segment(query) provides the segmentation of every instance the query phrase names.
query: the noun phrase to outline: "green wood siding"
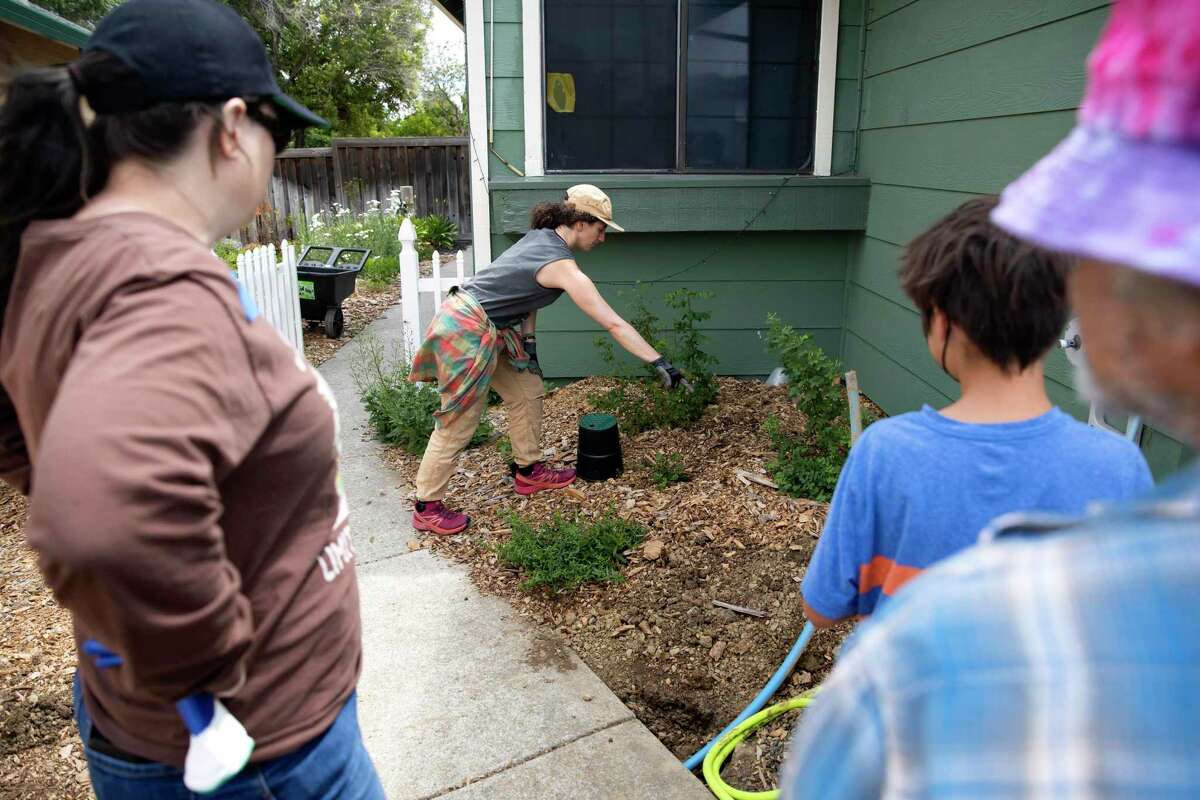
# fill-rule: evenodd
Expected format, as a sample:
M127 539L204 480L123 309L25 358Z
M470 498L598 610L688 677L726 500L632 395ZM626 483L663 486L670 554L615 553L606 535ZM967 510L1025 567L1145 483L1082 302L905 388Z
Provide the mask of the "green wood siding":
M869 184L861 178L829 178L762 176L642 175L584 174L571 176L557 175L542 178L492 181L490 188L493 232L517 236L528 230L530 208L538 202L561 200L565 188L583 182L599 184L613 199L615 220L630 232L641 232L815 230L861 230L866 226Z
M723 233L665 234L614 234L597 250L578 254L578 261L616 311L627 316L640 291L660 316L668 313L661 301L663 294L679 288L713 292L714 297L701 304L714 314L703 328L710 339L708 350L719 358L718 370L724 374L763 375L776 366L766 352L759 335L769 312L775 312L789 323L809 333L831 355L839 352L843 327L842 310L848 247L854 234L763 232L738 239ZM593 342L601 331L565 297L538 313L539 355L547 377L578 377L602 372L605 367ZM493 236L492 243L497 254L513 244L518 236ZM652 281L688 269L682 274L637 288L636 281Z
M492 139L489 147L518 169L524 170L523 72L521 25L521 0L494 0L495 25L491 24L493 1L483 3L484 27L485 75L492 75L487 81L488 114L491 121ZM494 153L488 152L489 173L492 177L513 174ZM493 37L495 49L494 63L492 59ZM496 95L494 105L491 96L492 92Z
M1070 130L1084 87L1084 62L1108 15L1107 2L1086 0L867 0L867 32L864 64L858 173L872 182L865 236L850 248L842 357L858 371L862 390L891 414L913 409L924 403L945 404L959 395L956 384L943 373L926 349L917 313L899 288L895 273L903 246L933 221L975 194L997 192L1054 146ZM1058 350L1047 361L1047 388L1053 400L1078 417L1087 415L1074 393L1070 365ZM1153 429L1144 435L1143 448L1157 476L1177 469L1185 450L1172 437Z

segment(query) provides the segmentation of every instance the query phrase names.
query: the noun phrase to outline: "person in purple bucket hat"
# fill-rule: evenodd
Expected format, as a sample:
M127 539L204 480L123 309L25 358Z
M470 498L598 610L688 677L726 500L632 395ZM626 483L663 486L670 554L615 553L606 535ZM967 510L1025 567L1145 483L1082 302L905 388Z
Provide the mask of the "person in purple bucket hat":
M859 631L798 728L782 780L784 798L932 798L1007 797L1159 799L1200 797L1200 615L1194 613L1200 591L1200 469L1193 465L1139 501L1101 508L1078 521L1022 513L999 518L984 531L979 544L923 573ZM1018 237L1078 257L1069 284L1089 364L1077 382L1107 408L1139 413L1200 448L1200 3L1195 0L1117 0L1106 30L1088 62L1088 86L1077 127L1056 149L1006 190L992 220Z

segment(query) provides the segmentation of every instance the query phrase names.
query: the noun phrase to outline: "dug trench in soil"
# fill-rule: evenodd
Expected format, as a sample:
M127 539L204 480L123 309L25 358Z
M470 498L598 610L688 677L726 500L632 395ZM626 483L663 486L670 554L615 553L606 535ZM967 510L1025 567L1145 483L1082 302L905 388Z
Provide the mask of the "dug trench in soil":
M512 491L508 466L494 444L465 452L446 502L472 515L472 527L458 537L422 539L420 544L469 564L474 582L484 590L507 598L522 615L557 631L654 734L681 760L692 754L735 717L759 691L780 664L805 623L798 583L810 558L827 512L826 504L794 499L769 488L738 479L737 469L761 474L774 453L761 425L770 413L779 416L785 429L801 430L804 423L781 387L723 377L718 400L690 430L648 431L622 440L626 473L602 483L577 482L573 488L521 498ZM494 548L510 534L502 513L508 509L534 521L550 519L556 512L596 517L611 509L648 527L646 542L630 554L622 583L585 586L561 595L521 590L522 575L498 563ZM592 378L554 391L547 396L543 440L548 460L570 464L574 460L579 417L589 410L588 395L612 386L611 380ZM739 748L724 774L732 783L751 790L773 787L795 715L790 715L759 732ZM849 625L816 634L778 699L786 699L824 680ZM660 489L652 482L646 462L661 453L681 455L689 480ZM419 458L395 449L388 456L411 490ZM768 612L762 619L714 606L714 600ZM490 413L499 431L507 429L502 407Z

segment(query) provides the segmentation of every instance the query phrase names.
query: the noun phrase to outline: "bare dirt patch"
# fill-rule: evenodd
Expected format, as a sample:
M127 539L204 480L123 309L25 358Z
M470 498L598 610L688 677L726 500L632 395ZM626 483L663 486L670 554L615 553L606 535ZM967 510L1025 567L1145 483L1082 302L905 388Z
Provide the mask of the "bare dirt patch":
M424 539L421 544L468 564L475 582L485 590L508 598L521 614L558 633L679 758L687 757L721 729L754 697L783 659L805 623L798 586L827 513L826 504L794 499L738 477L737 469L760 475L773 454L761 423L774 413L791 429L804 425L781 388L723 377L718 402L689 430L650 431L622 439L626 471L620 478L600 483L577 482L572 489L521 498L512 492L507 462L493 444L465 453L446 502L473 515L472 527L460 537ZM555 512L596 517L611 509L648 527L646 543L630 553L622 584L592 585L564 595L522 592L520 574L499 564L493 548L510 534L502 512L510 510L532 519L549 519ZM544 436L547 458L569 464L574 459L579 416L589 410L587 396L611 385L607 379L589 379L552 392L547 398ZM747 740L726 770L727 779L749 790L772 787L794 718L791 714ZM778 700L792 696L823 681L848 626L816 635ZM658 453L681 454L689 480L660 489L651 481L648 463ZM410 486L420 459L399 450L388 456ZM764 617L750 616L712 605L715 600L766 612ZM492 411L494 424L505 430L503 408Z

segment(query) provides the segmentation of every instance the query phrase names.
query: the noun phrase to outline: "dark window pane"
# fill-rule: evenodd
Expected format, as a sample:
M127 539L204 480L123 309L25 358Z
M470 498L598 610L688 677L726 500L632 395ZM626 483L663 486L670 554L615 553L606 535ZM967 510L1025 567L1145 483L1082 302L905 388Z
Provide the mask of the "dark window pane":
M669 169L675 166L677 16L675 0L544 0L544 28L546 72L570 74L575 88L575 103L573 112L546 106L546 167L553 170L637 169Z
M794 170L808 166L811 159L815 112L816 64L820 0L688 0L688 20L686 139L686 166L696 169Z

